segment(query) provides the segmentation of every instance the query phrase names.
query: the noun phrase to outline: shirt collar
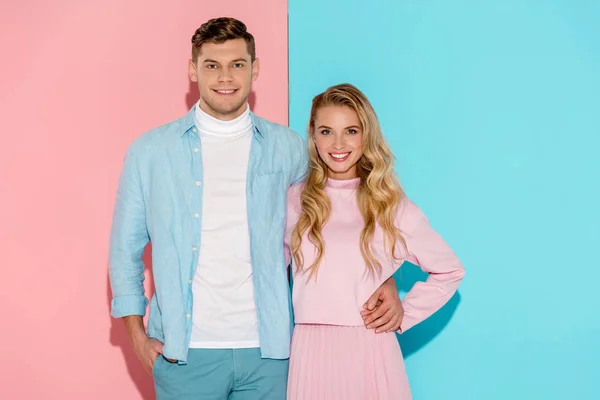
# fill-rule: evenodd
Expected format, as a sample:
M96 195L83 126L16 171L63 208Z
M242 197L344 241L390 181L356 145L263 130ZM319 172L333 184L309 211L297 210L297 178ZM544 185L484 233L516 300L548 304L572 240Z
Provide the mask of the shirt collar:
M181 120L181 128L180 137L183 137L187 133L192 132L195 127L195 110L193 105L191 108ZM253 126L254 136L260 138L264 138L265 127L262 119L257 116L250 110L250 115L252 120Z

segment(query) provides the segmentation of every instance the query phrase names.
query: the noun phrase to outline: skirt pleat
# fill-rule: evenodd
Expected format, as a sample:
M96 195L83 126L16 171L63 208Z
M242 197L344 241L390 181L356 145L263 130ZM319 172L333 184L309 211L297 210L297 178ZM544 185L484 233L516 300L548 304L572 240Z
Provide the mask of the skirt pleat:
M400 348L394 333L376 333L363 327L299 324L294 329L290 359L287 400L411 400L411 393Z

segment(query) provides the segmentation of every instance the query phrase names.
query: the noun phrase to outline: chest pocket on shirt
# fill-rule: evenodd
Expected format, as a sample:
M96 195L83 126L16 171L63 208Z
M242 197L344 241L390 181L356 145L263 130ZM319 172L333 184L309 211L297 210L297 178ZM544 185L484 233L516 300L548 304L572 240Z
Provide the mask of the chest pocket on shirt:
M253 226L254 230L259 230L262 235L272 236L273 235L282 235L285 221L285 205L287 189L287 185L285 175L282 171L265 174L255 176L253 186L252 200L254 216L251 216L250 224L256 224L261 226Z

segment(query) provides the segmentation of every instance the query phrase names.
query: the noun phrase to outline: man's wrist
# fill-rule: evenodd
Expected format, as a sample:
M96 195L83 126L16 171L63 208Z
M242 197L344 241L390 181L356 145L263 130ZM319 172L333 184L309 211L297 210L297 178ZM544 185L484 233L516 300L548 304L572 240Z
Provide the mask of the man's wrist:
M138 331L140 332L133 333L130 335L130 339L131 343L135 346L143 343L150 338L147 335L144 331Z

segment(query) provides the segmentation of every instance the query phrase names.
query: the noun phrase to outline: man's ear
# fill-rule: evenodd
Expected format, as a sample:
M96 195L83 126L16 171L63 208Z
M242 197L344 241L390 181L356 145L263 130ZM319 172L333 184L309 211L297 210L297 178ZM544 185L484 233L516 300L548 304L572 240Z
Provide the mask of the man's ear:
M252 63L252 80L253 82L257 80L259 75L260 69L260 62L258 58L256 58Z
M197 67L195 62L191 59L189 59L188 64L188 74L190 81L194 82L198 82L197 71Z

